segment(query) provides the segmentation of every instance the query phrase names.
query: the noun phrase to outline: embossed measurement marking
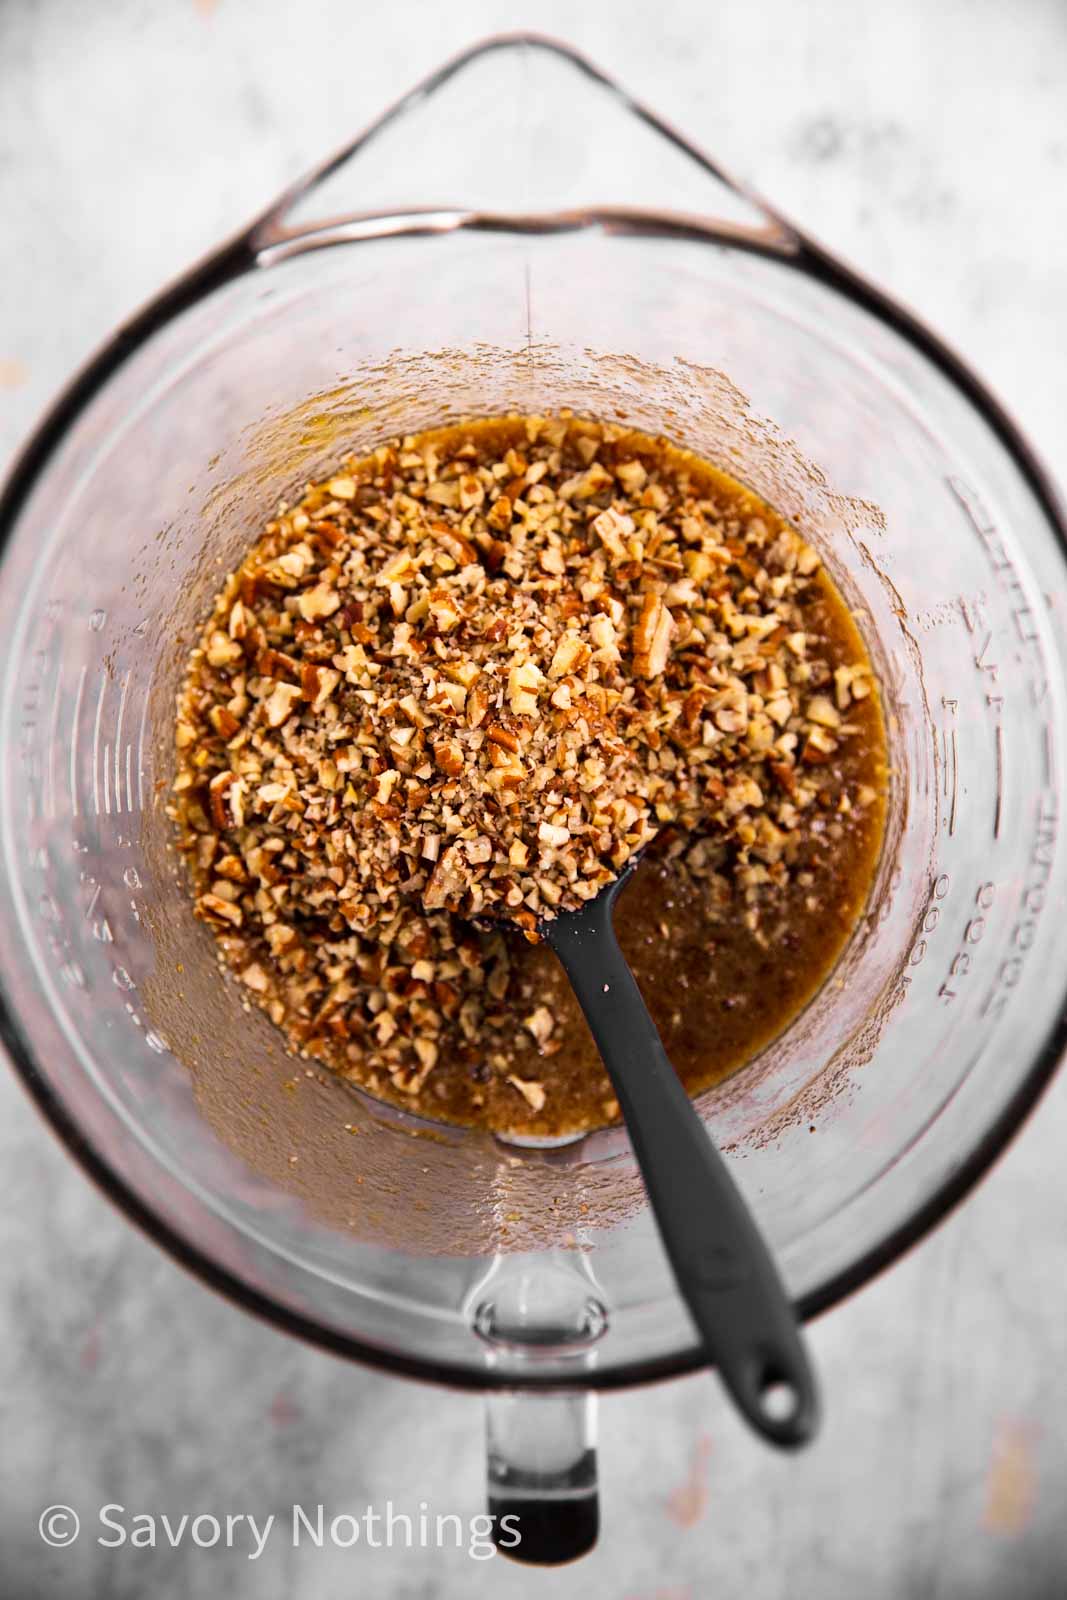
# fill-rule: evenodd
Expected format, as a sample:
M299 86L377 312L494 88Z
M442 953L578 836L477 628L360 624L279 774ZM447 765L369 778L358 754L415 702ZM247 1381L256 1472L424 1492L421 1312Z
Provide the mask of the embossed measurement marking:
M1026 876L1020 899L1020 910L1009 937L1010 954L1002 960L981 1009L981 1016L994 1019L1003 1012L1012 991L1019 983L1027 957L1036 942L1039 920L1047 900L1047 886L1052 872L1058 840L1060 805L1058 794L1051 787L1038 797L1035 825L1031 843Z
M100 773L100 750L103 709L106 696L107 680L105 675L100 680L93 731L92 758L92 786L94 809L98 816L101 812Z
M985 703L990 710L997 712L1003 707L1003 696L994 692L1000 685L1000 665L993 657L993 644L994 634L987 617L985 596L980 593L970 597L958 596L956 601L965 627L973 642L973 664L981 676L985 693Z
M951 838L955 832L958 796L958 746L956 726L958 700L941 696L942 709L946 712L949 726L942 726L942 755L943 793L949 804L948 829Z
M142 707L137 743L137 810L143 810L144 804L144 751L147 725L148 707L148 696L145 695ZM130 753L128 748L127 753L127 771L129 771ZM132 792L128 780L127 791L132 798Z
M114 759L114 785L116 809L120 813L124 810L122 798L122 770L121 766L122 740L122 732L130 681L132 674L128 669L121 684L115 734ZM132 799L128 794L127 799ZM128 757L128 745L126 751Z
M62 663L57 659L55 682L47 735L46 768L46 783L44 803L44 811L47 818L55 815L55 768L58 745L58 734L62 687Z
M994 730L995 750L995 794L993 832L994 841L999 839L1000 835L1003 806L1004 756L1003 725L998 721Z
M944 902L949 894L951 882L948 873L940 873L933 883L921 917L919 932L907 959L907 967L916 968L924 961L929 949L929 936L933 934L940 924ZM901 977L902 986L908 987L913 979L906 970Z
M998 692L1000 681L1000 666L992 657L993 643L993 631L987 620L985 595L979 594L968 599L961 596L956 599L966 629L974 642L973 663L982 679L985 691L984 700L987 709L994 718L994 790L993 839L999 839L1003 809L1004 761L1002 714L1004 706L1004 696Z
M102 943L114 943L112 930L106 915L97 915L97 909L103 888L93 874L83 871L79 876L79 883L88 893L88 899L83 914L84 920L89 923L93 938Z
M137 733L132 735L131 692L135 692L132 667L117 679L107 660L84 663L64 681L63 637L58 630L65 613L63 602L52 597L43 604L44 642L29 656L28 679L22 686L22 717L19 755L27 789L27 806L32 820L40 816L53 821L67 800L71 817L133 815L144 808L144 762L147 733L148 698L142 698ZM92 634L104 633L108 620L106 611L96 610L82 620ZM87 687L91 678L96 681L95 700ZM143 635L148 623L142 621L133 631ZM87 762L82 762L88 740L92 740ZM117 694L111 695L111 684L117 683Z
M80 813L77 776L78 772L78 742L80 722L87 672L87 668L83 666L79 672L75 697L71 734L69 774L70 798L73 817L77 818Z
M980 884L975 892L973 908L964 929L962 940L949 966L947 977L938 990L938 997L948 1003L957 998L958 992L956 984L971 971L974 958L974 951L984 938L988 925L985 913L991 909L994 903L996 891L994 883L988 881Z
M974 489L958 476L950 475L944 480L959 503L979 541L998 586L1009 600L1013 622L1018 640L1025 652L1028 688L1032 706L1037 707L1043 703L1049 692L1049 673L1038 630L1038 622L1020 573L990 512Z

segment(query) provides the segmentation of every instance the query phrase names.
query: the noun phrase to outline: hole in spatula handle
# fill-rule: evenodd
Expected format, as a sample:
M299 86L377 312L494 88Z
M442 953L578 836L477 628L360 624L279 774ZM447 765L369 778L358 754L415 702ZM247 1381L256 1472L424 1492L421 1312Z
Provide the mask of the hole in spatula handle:
M788 1446L800 1446L810 1441L818 1427L818 1403L813 1387L800 1382L777 1362L771 1361L759 1369L755 1389L755 1405L762 1431L777 1444Z
M760 1391L760 1402L763 1413L770 1422L778 1424L787 1423L794 1418L800 1408L801 1398L797 1391L788 1381L773 1376L765 1379Z

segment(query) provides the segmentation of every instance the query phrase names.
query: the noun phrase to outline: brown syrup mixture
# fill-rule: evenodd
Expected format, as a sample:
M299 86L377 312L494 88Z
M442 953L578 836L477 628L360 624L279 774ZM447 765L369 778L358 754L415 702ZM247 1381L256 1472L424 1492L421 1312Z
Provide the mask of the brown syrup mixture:
M357 1048L352 1028L372 1040L381 1014L369 997L395 954L375 945L373 928L345 944L331 897L286 890L284 869L306 875L298 857L268 853L317 811L308 742L331 725L317 711L332 696L354 703L341 678L353 638L372 636L335 597L340 558L364 514L384 529L399 466L429 451L430 480L479 471L492 492L491 466L520 448L549 465L531 495L519 472L487 517L435 495L412 464L406 470L399 549L434 528L457 559L437 558L437 584L450 584L449 571L508 543L508 518L531 515L517 548L538 546L535 506L574 472L608 470L584 513L563 504L563 537L551 530L548 542L572 563L554 590L565 597L585 570L583 515L594 529L631 508L630 539L661 517L665 526L686 512L707 518L705 548L723 541L736 595L754 594L791 542L806 549L777 514L721 471L661 440L563 415L561 419L497 419L436 431L345 466L346 476L311 486L295 507L283 509L221 593L179 701L179 772L173 811L204 917L218 935L221 954L300 1051L411 1112L515 1135L559 1137L615 1121L619 1111L576 1002L551 952L511 932L478 933L447 899L418 926L434 948L404 952L405 924L391 949L408 962L408 993L423 992L421 966L465 968L494 1000L493 1033L442 1031L415 1074L408 1063L415 1040L390 1027L384 1048ZM826 980L862 914L881 848L887 768L885 727L863 640L842 597L808 551L788 589L791 624L807 637L800 654L820 666L788 724L800 733L784 779L804 787L808 802L790 825L788 866L759 888L684 865L690 836L669 824L662 828L621 898L615 925L678 1074L693 1094L736 1072L785 1029ZM616 602L618 637L636 678L655 690L663 666L636 654L638 627ZM605 588L637 608L646 589L614 556ZM343 988L347 1013L325 1006L319 970L332 965L329 982ZM330 771L327 813L340 821L343 778ZM366 546L371 567L391 557L380 530ZM830 705L837 668L846 669L842 715ZM685 600L674 600L676 623L659 608L668 633L684 630ZM463 592L456 586L429 594L438 612ZM237 815L229 795L239 779L250 815ZM513 698L513 728L538 728ZM639 492L647 470L648 485L665 484L674 498ZM389 802L396 770L387 765L387 782L373 775ZM315 661L310 689L296 658ZM347 781L357 829L356 770ZM299 791L265 780L301 776ZM746 762L743 725L732 761ZM426 522L422 496L445 521ZM481 682L492 683L493 665L485 660ZM409 901L407 923L422 909Z
M620 943L654 1018L670 1059L692 1096L740 1070L787 1028L830 976L864 910L882 845L887 766L885 732L880 702L875 695L851 708L850 717L864 728L821 773L831 804L805 839L797 876L811 872L806 887L793 878L757 934L746 928L741 902L724 914L709 907L706 895L652 848L621 895L615 918ZM530 1003L545 1003L557 1016L562 1048L546 1060L531 1044L512 1069L518 1076L539 1078L546 1086L552 1114L541 1128L528 1118L524 1131L549 1133L590 1128L619 1117L611 1086L562 970L546 946L519 951L520 981ZM854 620L837 589L823 572L806 626L824 639L823 652L831 660L855 661L866 654ZM881 803L848 815L835 812L840 795L861 785L875 788ZM491 1084L488 1122L514 1115L503 1085ZM463 1102L458 1095L445 1114L455 1118Z

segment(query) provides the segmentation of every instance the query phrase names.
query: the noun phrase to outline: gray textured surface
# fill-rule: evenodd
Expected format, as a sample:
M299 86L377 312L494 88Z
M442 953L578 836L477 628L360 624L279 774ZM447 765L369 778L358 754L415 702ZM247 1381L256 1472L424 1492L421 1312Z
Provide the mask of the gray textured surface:
M348 1368L244 1319L185 1277L117 1218L52 1142L12 1079L0 1078L0 1591L4 1596L213 1597L222 1591L263 1600L545 1593L667 1600L736 1593L817 1600L1058 1596L1067 1585L1066 1326L1062 1242L1067 1233L1067 1079L1060 1077L1016 1144L970 1204L896 1270L813 1330L830 1409L824 1437L802 1462L775 1459L746 1437L705 1378L611 1399L602 1408L604 1539L587 1564L550 1578L445 1550L295 1550L280 1526L258 1562L237 1550L101 1550L93 1542L95 1508L109 1500L143 1511L281 1514L296 1502L338 1513L372 1505L472 1515L482 1509L481 1419L478 1404ZM972 0L862 8L837 0L810 7L668 0L575 8L544 0L535 13L485 1L357 7L339 0L168 0L87 5L6 0L0 9L0 457L6 457L57 385L123 314L456 46L494 28L531 23L570 38L920 312L979 365L1060 472L1067 427L1067 218L1064 214L1067 12L1054 0L1013 8ZM77 1507L88 1526L72 1550L48 1552L35 1533L39 1510L57 1500Z

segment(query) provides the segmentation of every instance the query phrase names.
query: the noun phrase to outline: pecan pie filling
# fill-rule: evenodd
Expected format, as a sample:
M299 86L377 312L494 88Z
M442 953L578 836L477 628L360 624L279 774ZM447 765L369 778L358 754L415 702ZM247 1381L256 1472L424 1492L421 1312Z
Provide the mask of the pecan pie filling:
M624 426L561 414L476 420L387 443L283 504L223 588L187 666L176 719L177 771L170 808L197 904L248 1003L263 1006L295 1051L415 1113L507 1133L558 1137L613 1121L619 1112L583 1020L536 924L597 894L638 851L644 855L618 906L617 930L677 1069L692 1093L734 1072L784 1029L825 980L863 913L883 834L887 755L880 696L857 622L811 546L756 495L689 451Z

